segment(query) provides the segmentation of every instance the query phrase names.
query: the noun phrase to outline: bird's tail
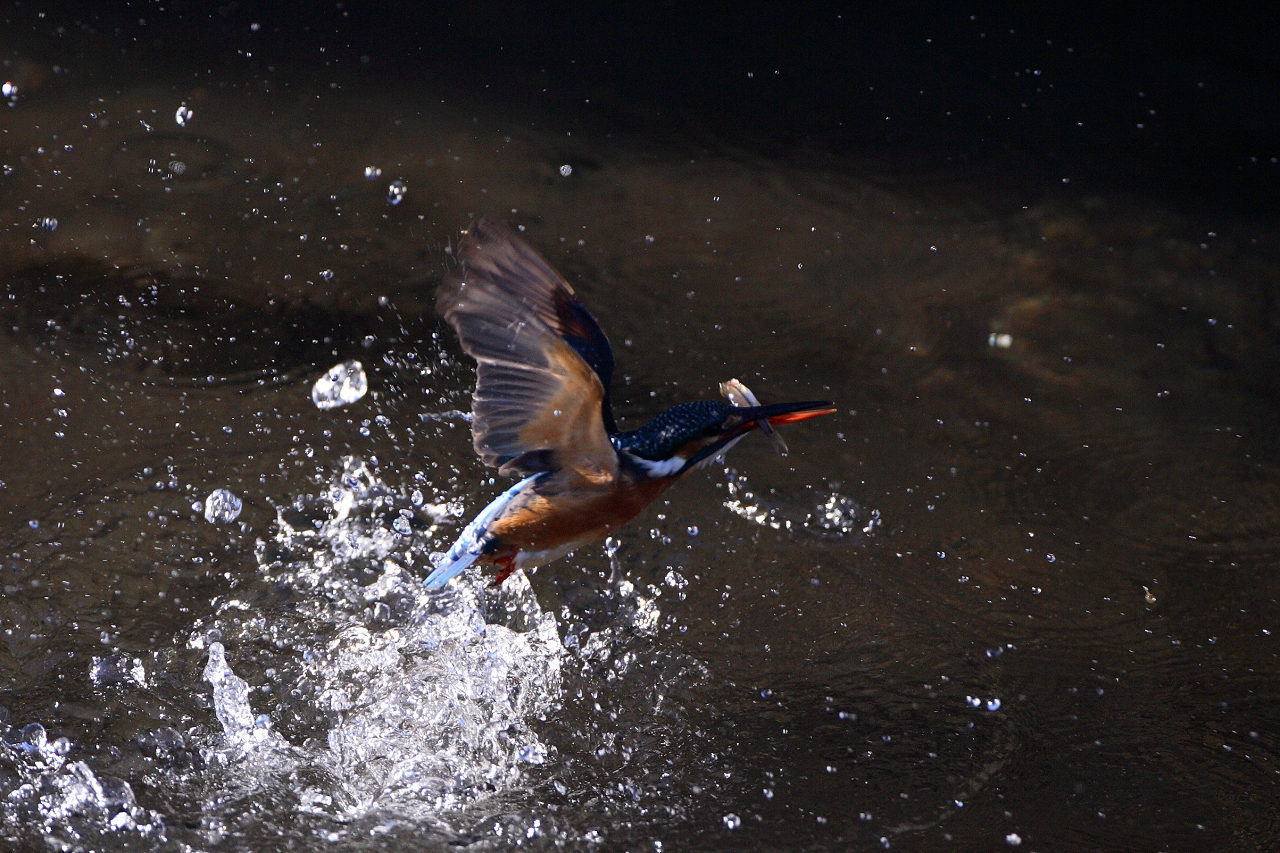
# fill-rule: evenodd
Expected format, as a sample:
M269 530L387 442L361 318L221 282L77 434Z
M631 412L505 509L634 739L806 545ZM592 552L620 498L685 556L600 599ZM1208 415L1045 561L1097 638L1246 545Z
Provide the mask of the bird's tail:
M484 555L487 547L492 547L493 541L489 534L489 526L518 494L530 487L544 474L540 473L526 478L512 486L496 498L474 519L467 526L450 549L424 581L428 590L438 590Z
M464 542L461 537L424 581L428 590L433 591L440 589L452 579L463 572L481 556L481 543L473 538L470 542Z

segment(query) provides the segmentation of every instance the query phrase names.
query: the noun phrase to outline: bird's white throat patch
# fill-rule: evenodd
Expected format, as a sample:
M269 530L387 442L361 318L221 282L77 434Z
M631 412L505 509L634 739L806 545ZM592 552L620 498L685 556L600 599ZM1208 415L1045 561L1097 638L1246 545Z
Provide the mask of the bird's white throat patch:
M679 456L675 456L662 460L649 460L626 451L623 451L631 461L647 474L652 477L662 477L671 476L677 473L684 467L686 460Z

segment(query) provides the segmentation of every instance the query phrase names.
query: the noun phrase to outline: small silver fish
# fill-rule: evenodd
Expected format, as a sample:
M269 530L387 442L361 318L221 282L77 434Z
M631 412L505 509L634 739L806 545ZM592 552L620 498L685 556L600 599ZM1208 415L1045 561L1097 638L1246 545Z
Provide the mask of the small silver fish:
M738 379L734 378L726 382L720 382L719 387L720 391L734 407L752 407L761 405L753 392ZM761 432L767 437L778 454L784 456L788 454L788 448L783 438L765 419L757 420Z

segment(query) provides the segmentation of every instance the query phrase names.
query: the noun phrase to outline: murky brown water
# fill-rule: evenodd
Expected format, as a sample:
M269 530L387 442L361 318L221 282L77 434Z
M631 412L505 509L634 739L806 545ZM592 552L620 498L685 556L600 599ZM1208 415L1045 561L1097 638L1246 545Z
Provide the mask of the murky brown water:
M5 842L22 847L306 848L322 840L368 850L422 843L619 849L1272 848L1279 844L1280 449L1275 404L1280 349L1273 225L1218 213L1199 215L1105 193L1024 191L1010 175L889 175L852 162L774 160L669 135L611 134L444 89L331 86L327 79L86 85L29 74L4 118L0 370L0 514L5 744L0 750ZM617 412L629 424L738 375L766 400L831 397L840 414L791 429L787 459L748 441L720 468L685 482L605 548L586 549L499 596L430 599L416 587L426 559L499 489L472 454L463 420L473 371L430 307L455 232L478 214L509 220L573 281L618 350ZM265 733L255 742L222 720L204 667L219 641ZM371 391L355 405L323 412L310 402L311 383L333 364L354 357L364 363ZM218 487L241 496L245 510L233 525L206 522L200 503ZM414 717L437 698L486 734L473 742L452 715ZM491 645L471 646L444 624L453 612Z

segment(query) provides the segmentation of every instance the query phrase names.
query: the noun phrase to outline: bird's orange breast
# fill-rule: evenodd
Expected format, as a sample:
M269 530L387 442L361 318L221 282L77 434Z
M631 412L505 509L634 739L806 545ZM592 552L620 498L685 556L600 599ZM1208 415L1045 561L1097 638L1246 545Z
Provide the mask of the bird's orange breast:
M524 495L491 524L490 530L506 551L512 548L523 551L544 551L575 543L584 543L606 536L630 520L655 499L673 482L675 478L657 478L637 481L625 476L614 480L606 486L591 488L567 488L554 477Z

